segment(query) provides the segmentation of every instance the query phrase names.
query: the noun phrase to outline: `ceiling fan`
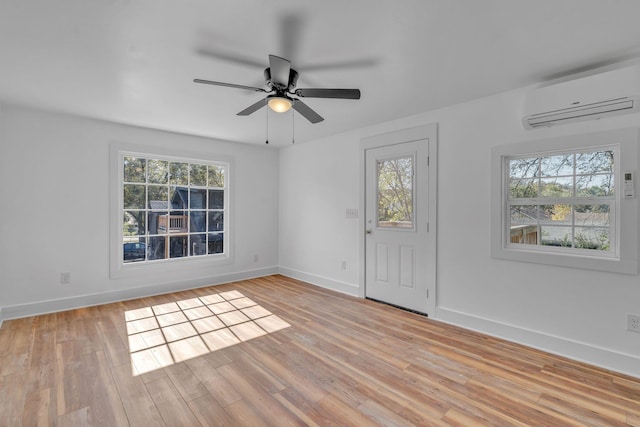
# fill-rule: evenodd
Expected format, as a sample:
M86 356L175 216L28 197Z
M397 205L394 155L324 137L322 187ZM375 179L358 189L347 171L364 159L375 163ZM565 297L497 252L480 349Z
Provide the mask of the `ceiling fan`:
M273 55L269 55L269 67L264 70L265 83L268 89L256 87L198 79L194 79L195 83L207 84L234 88L266 93L266 97L236 114L242 116L247 116L267 105L275 112L283 113L292 108L312 123L317 123L323 121L322 117L298 98L324 98L347 99L360 99L360 89L335 89L313 88L296 89L298 72L292 68L289 60Z

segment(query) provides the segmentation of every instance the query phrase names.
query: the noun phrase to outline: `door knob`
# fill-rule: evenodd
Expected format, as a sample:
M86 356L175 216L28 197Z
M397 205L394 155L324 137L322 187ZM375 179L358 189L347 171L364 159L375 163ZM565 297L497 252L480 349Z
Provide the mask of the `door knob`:
M372 230L371 229L367 229L366 232L366 234L372 234Z

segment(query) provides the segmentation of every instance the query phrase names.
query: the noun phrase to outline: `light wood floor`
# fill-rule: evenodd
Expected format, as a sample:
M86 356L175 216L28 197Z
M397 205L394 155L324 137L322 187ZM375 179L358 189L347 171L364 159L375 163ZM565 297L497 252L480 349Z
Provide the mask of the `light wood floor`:
M355 425L555 426L572 425L608 426L629 425L640 426L640 380L635 379L448 325L367 300L353 298L280 276L271 277L5 322L0 330L0 426L75 425L130 426Z

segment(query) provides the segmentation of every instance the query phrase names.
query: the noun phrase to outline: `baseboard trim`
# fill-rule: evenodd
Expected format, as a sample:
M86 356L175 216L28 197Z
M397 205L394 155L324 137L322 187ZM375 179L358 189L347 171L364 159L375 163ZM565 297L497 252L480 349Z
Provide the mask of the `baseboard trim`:
M358 285L338 281L325 277L281 266L278 269L281 275L306 282L321 287L357 297L359 288Z
M51 313L127 300L198 288L277 274L278 267L270 267L261 269L245 271L177 282L165 283L156 285L139 287L108 292L82 295L52 300L41 301L18 305L3 307L0 312L0 321L19 318Z
M450 309L439 307L436 311L436 320L451 324L521 344L541 350L617 372L635 377L640 378L640 358L629 354L622 353L576 341L527 329L522 328L488 319L467 314Z

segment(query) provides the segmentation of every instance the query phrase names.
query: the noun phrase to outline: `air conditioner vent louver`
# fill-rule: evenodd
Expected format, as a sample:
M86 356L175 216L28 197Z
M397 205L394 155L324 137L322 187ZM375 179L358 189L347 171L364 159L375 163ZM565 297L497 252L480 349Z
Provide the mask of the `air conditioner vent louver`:
M634 66L606 72L550 85L534 90L528 94L525 106L525 116L523 120L524 127L528 129L558 125L573 122L595 119L622 114L640 111L640 68Z

